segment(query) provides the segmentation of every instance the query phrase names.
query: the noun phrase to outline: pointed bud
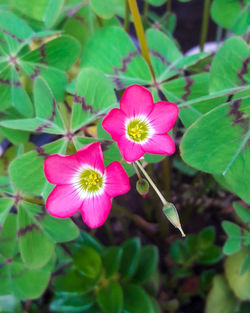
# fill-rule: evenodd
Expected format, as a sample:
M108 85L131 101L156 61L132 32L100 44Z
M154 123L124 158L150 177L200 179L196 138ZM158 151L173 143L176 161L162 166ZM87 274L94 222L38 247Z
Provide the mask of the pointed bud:
M168 219L175 227L179 229L183 237L185 237L186 236L182 229L178 213L173 203L167 203L163 208L163 212Z
M137 191L142 197L146 197L149 191L149 185L146 179L142 179L142 183L140 180L137 181L136 186Z

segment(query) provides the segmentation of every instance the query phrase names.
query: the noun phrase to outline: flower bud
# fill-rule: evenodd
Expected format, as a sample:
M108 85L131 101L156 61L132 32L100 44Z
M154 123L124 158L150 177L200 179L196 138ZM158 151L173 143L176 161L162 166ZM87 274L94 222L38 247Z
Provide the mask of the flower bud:
M185 234L182 229L180 222L179 216L177 211L173 203L167 203L163 208L163 212L168 219L175 227L179 229L183 237L185 237Z
M149 191L149 184L146 179L142 179L142 181L138 180L136 184L136 188L138 193L143 197L146 197Z

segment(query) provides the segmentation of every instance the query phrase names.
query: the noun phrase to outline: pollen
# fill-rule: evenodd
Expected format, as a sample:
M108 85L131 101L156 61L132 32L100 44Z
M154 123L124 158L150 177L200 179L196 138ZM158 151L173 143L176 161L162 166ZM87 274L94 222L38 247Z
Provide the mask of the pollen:
M133 120L128 124L127 129L127 133L130 139L135 142L139 142L145 140L148 136L149 131L147 123L145 121L137 120Z
M103 183L103 179L102 175L94 170L90 169L87 169L82 172L80 176L80 186L86 191L91 192L95 192L99 190L102 187Z

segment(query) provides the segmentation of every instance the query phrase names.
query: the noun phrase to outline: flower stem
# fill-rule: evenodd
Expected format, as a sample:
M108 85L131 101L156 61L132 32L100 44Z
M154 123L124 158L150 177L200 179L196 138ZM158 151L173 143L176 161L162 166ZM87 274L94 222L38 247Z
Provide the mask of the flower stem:
M132 163L132 164L137 175L140 182L141 183L143 183L143 180L141 176L140 172L139 172L135 162Z
M143 56L149 67L152 75L155 80L155 76L150 57L149 52L148 46L147 44L145 35L138 8L136 0L128 0L129 7L132 14L133 19L137 35L140 44L141 50L142 56Z
M167 0L167 12L171 13L172 1L173 0Z
M130 14L129 13L129 9L128 0L125 0L125 12L124 27L125 31L128 32L129 30L129 18Z
M183 232L179 218L178 213L173 203L167 201L163 196L157 187L148 174L139 161L135 161L136 164L144 175L148 181L159 197L163 204L163 212L164 214L173 225L177 228L178 228L181 233L183 237L185 237L185 233Z
M163 205L167 205L168 203L159 190L148 174L140 163L139 161L134 162L136 163L136 164L140 169L148 181L159 197L163 204Z
M204 49L204 45L206 41L207 34L208 28L210 8L210 0L204 0L204 7L203 14L202 27L201 31L200 46L200 50L203 51Z

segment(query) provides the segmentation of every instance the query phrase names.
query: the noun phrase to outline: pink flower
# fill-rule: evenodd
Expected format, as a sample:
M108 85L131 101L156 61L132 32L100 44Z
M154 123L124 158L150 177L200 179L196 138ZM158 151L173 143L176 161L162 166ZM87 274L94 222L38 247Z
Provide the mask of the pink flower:
M177 106L173 103L162 101L154 103L151 93L144 87L137 85L132 85L125 90L120 102L120 109L112 109L103 120L102 125L105 130L110 133L114 141L117 141L120 151L124 159L129 162L133 162L141 158L146 152L154 154L165 154L169 155L175 153L175 145L173 140L167 133L174 126L179 110Z
M64 218L72 216L80 209L83 220L89 227L94 228L101 226L106 220L111 208L111 198L125 193L130 190L129 178L119 162L116 161L104 168L103 157L101 147L99 142L88 145L84 147L75 154L66 156L58 154L51 155L45 161L44 168L45 176L50 183L57 185L52 191L48 197L46 203L46 207L51 215L60 218Z

